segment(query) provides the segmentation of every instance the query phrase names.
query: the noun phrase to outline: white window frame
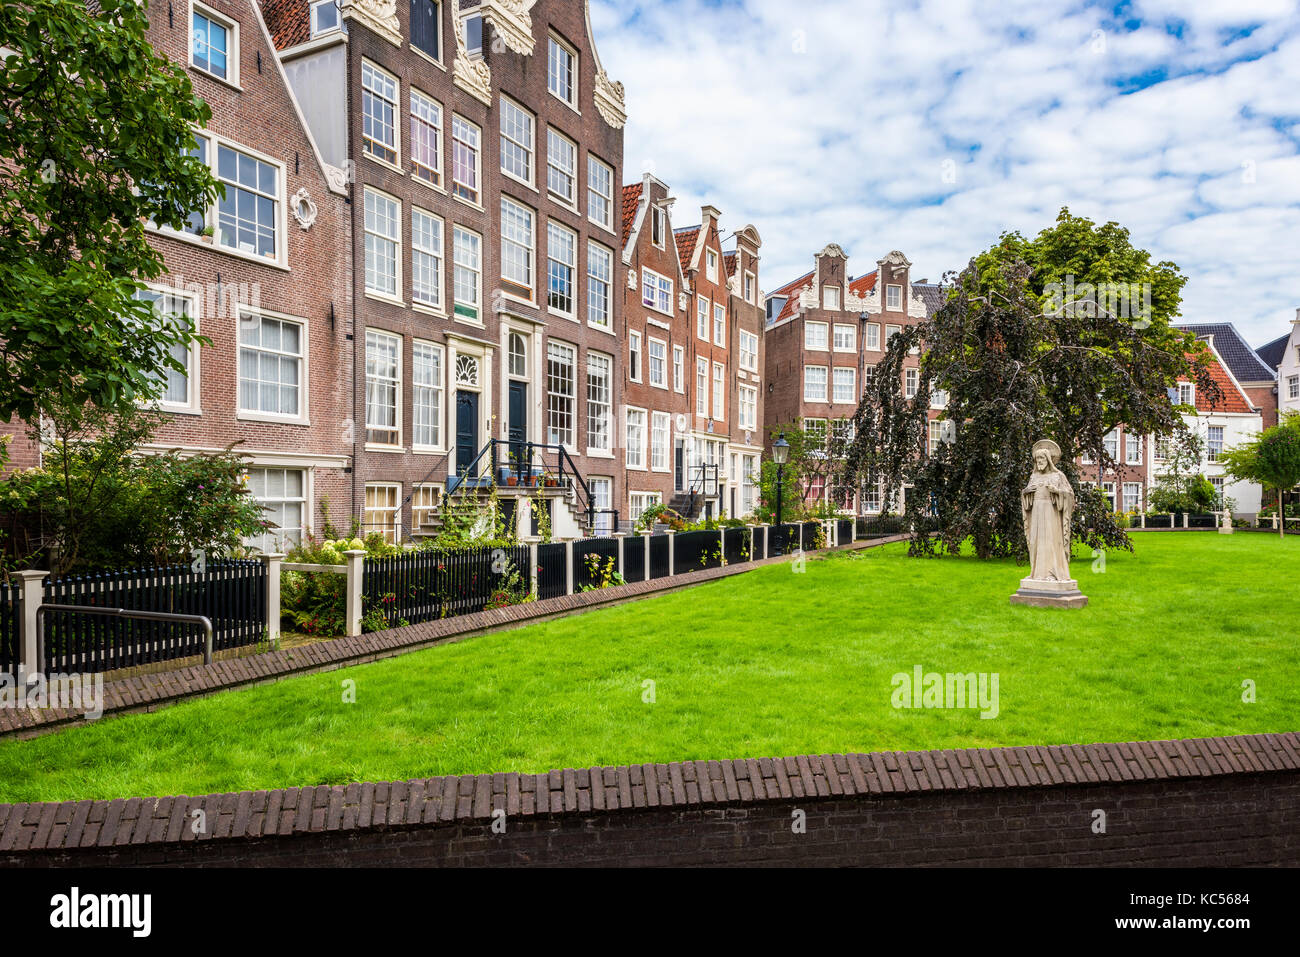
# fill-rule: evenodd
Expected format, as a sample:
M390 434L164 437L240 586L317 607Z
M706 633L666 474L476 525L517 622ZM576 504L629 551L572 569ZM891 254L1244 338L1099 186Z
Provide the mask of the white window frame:
M588 194L587 213L589 221L609 231L613 232L615 193L615 174L612 167L592 154L588 152L587 190ZM603 202L607 213L606 217L602 219L592 215L593 202ZM609 191L608 195L600 192L597 185L601 173L606 174Z
M1213 463L1218 462L1225 449L1227 431L1224 425L1207 425L1205 452L1207 463ZM1217 449L1215 435L1216 431L1218 433L1217 440Z
M725 347L726 343L726 309L724 304L713 303L713 340L714 344L721 347Z
M254 463L248 466L244 473L244 483L253 499L263 506L264 515L271 507L293 504L298 506L300 525L295 528L279 525L245 541L246 545L259 550L265 554L286 552L301 542L304 536L310 532L312 485L312 475L310 469L278 466L267 466ZM261 473L264 481L272 472L283 473L286 480L289 473L297 473L301 476L302 496L291 496L287 494L277 497L256 497L251 486L254 472ZM292 533L297 532L296 538Z
M674 281L670 278L646 267L642 267L642 303L644 307L669 316L673 315L673 303ZM651 289L653 302L647 301L647 289ZM666 300L666 307L662 303Z
M545 412L546 444L561 445L570 450L576 448L578 425L578 401L577 396L578 346L551 338L547 343L545 383L546 393L546 408ZM552 361L567 361L570 372L569 380L570 392L563 393L551 388L557 377L551 376L550 367ZM565 410L552 401L553 397L568 404L567 412L569 421L567 442L563 431L552 426L564 414Z
M807 351L825 352L830 351L829 326L827 322L805 321L804 336L804 346Z
M1145 443L1144 437L1130 434L1125 432L1125 464L1130 465L1139 466L1143 464L1143 447Z
M402 272L403 259L402 244L402 203L399 198L368 186L363 186L364 286L366 295L402 304L403 281ZM372 236L378 253L378 243L392 244L392 291L372 285L372 270L371 244ZM391 222L392 233L379 231L380 202L387 204L396 215L384 215L385 222ZM370 211L372 198L376 203L374 214L375 222L372 227ZM374 268L373 272L378 276L378 269Z
M832 372L832 403L857 405L856 380L856 368L843 366L834 366ZM847 378L847 393L842 392L842 382Z
M453 198L474 208L481 209L484 190L482 170L483 162L483 135L481 127L457 113L453 113L451 125L451 166L450 191ZM473 155L473 169L474 185L464 182L458 178L458 168L456 158L458 145L462 145ZM457 134L461 128L474 134L475 143L471 148L469 139Z
M755 273L751 271L744 271L744 279L743 292L745 300L751 304L757 305L757 278Z
M909 368L904 370L904 398L909 399L914 398L919 390L919 370L914 368Z
M828 403L829 385L829 372L827 366L819 365L804 365L804 402ZM820 395L817 389L820 385Z
M612 411L614 363L613 357L590 349L587 353L587 449L589 455L610 456L612 452ZM593 395L594 386L593 375L599 376L604 382L600 384L604 391L603 398ZM603 436L603 444L592 440L597 436Z
M856 328L853 324L836 323L833 328L833 350L838 353L856 353Z
M237 89L240 88L239 66L240 52L239 22L196 0L191 0L189 12L188 47L188 66L203 75ZM227 33L227 48L225 52L227 64L227 77L222 77L198 65L195 60L194 18L196 14L224 28Z
M587 322L590 327L612 332L612 322L614 307L615 259L614 252L607 247L592 240L588 240L587 249ZM593 260L604 261L597 271L593 271ZM603 320L598 321L596 317L603 314ZM599 290L603 285L603 296Z
M642 333L638 331L628 331L628 375L629 381L639 383L643 381L644 356L643 339Z
M726 368L723 363L713 362L713 371L712 420L722 422L726 420Z
M886 287L886 308L892 311L901 311L902 307L902 285L888 284Z
M1138 512L1142 511L1143 501L1143 485L1139 482L1125 482L1122 486L1122 503L1125 512L1131 511ZM1129 504L1130 496L1130 490L1136 490L1136 494L1131 509Z
M535 188L536 146L536 116L517 102L503 94L500 98L500 166L502 174L531 188ZM508 151L507 144L524 153L526 160L525 175L520 175L506 165ZM523 118L526 123L526 130L523 139L517 139L515 130L507 130L507 120L511 110Z
M500 272L505 294L525 301L531 304L535 302L536 276L536 256L537 214L535 210L507 195L502 193L500 205L500 227L501 243ZM527 274L523 282L517 277L505 275L510 258L507 254L508 248L522 251ZM507 229L508 213L526 225L526 243Z
M666 249L667 223L667 214L665 209L656 205L651 207L651 238L653 246L660 249Z
M366 432L366 447L380 449L399 449L403 447L403 360L404 338L399 334L376 328L366 328L365 333L365 359L364 382L365 386L364 421L363 426ZM371 396L370 349L372 336L376 342L384 340L396 340L395 371L393 376L373 377L377 383L391 385L393 392L394 426L371 422ZM395 432L395 442L371 441L368 432L373 431Z
M577 205L579 174L578 169L579 148L577 143L552 125L547 127L547 179L546 188L547 194L553 201L567 209L576 210ZM553 180L561 184L567 179L570 191L568 196L553 189ZM567 157L573 162L567 168L559 162Z
M827 284L822 287L822 308L828 311L841 311L841 286L833 284Z
M445 251L445 223L442 218L417 206L412 206L411 227L412 269L412 308L431 311L443 316L445 307L444 293ZM423 257L432 260L437 264L433 267L435 286L431 295L421 295L421 285L416 281L422 270L418 267ZM416 222L421 216L433 223L433 230L427 234L436 238L436 248L423 242L416 228Z
M446 353L443 344L421 339L414 339L412 343L412 446L414 451L443 452L446 447L446 432L444 424L447 410L446 395ZM427 355L433 362L433 383L417 382L417 371L420 367L421 354ZM421 397L427 393L432 393L432 423L427 426L420 426L418 413L422 406ZM422 428L432 428L434 441L430 443L420 441Z
M439 101L412 86L408 100L410 104L409 116L412 132L410 138L411 155L410 159L412 180L442 191L443 175L443 155L445 132L445 113ZM415 147L419 141L414 133L417 124L432 128L435 144L433 159L437 166L431 167L415 158ZM424 113L429 113L436 117L436 122L432 122Z
M758 368L759 337L755 333L741 329L739 333L739 365L742 370L756 372Z
M1196 404L1196 387L1194 383L1182 382L1178 382L1178 389L1179 405L1189 406L1194 408Z
M709 368L708 358L697 357L696 368L696 412L698 416L707 417L709 409L708 400Z
M654 411L651 416L650 457L650 468L652 472L665 473L670 472L672 465L672 417L670 413Z
M180 402L166 399L165 396L153 401L150 406L169 413L201 415L200 389L201 383L200 363L201 359L201 349L196 337L185 346L186 358L186 399ZM143 299L146 293L157 298L153 302L156 311L165 297L185 304L185 315L195 336L200 335L200 298L193 293L146 282L144 291L136 296ZM160 370L161 375L168 375L172 370Z
M706 297L697 295L696 337L705 342L709 342L709 326L711 301Z
M684 364L685 352L684 347L674 345L672 349L673 375L673 391L680 394L685 394L684 369Z
M865 327L866 332L864 348L874 351L879 351L881 347L880 332L881 334L881 325L878 323L867 323Z
M646 367L646 378L650 386L668 390L668 350L666 341L658 338L647 336L645 357ZM656 376L656 346L659 350L658 361L659 376Z
M453 264L452 303L452 316L454 320L476 325L483 325L482 281L483 267L483 238L479 233L459 224L453 224L453 241L452 260ZM477 240L478 260L476 268L459 262L462 245L458 240L461 235ZM457 272L461 270L471 273L475 277L474 304L460 298L460 285ZM474 310L475 316L468 316L463 310Z
M306 425L310 423L308 404L310 379L309 354L310 349L309 326L306 319L262 309L242 308L238 311L235 334L236 350L236 419L246 421L288 423ZM247 346L251 351L276 355L281 358L296 358L298 362L298 412L294 414L267 412L256 409L246 409L242 371L240 367L242 353L245 348L242 335L245 316L299 327L299 352L296 356L283 350L275 350L259 346Z
M362 101L362 152L367 158L396 169L402 155L401 132L401 81L397 76L367 58L363 58L361 75ZM364 132L366 119L374 119L365 109L367 96L385 104L392 110L392 143L388 143ZM391 100L382 90L366 84L367 70L373 76L391 83L393 88ZM388 151L392 153L391 159L387 155Z
M706 249L706 275L709 282L718 283L719 258L716 251L711 248Z
M753 387L741 385L738 389L739 405L738 427L743 430L757 431L757 416L758 390Z
M547 308L549 313L576 321L579 301L578 260L580 249L580 241L578 233L557 220L548 220L547 227L548 234L547 247ZM552 290L551 286L553 273L557 267L561 270L567 269L570 302L567 310L552 303ZM563 250L565 237L573 258L567 262L556 257L556 252Z
M559 101L577 112L580 84L580 65L579 54L575 47L553 33L548 33L547 67L548 77L548 91ZM561 53L567 54L571 74L567 79L568 89L566 98L560 76L555 70L564 68L564 61L556 54Z
M402 487L400 483L378 482L365 482L363 494L363 536L379 530L388 544L397 545L401 538L401 493ZM385 499L394 503L372 506L370 503L372 490L386 492ZM374 522L368 520L373 515L387 515L392 521Z
M638 407L628 406L625 411L625 463L628 470L647 471L646 452L648 421L647 410Z

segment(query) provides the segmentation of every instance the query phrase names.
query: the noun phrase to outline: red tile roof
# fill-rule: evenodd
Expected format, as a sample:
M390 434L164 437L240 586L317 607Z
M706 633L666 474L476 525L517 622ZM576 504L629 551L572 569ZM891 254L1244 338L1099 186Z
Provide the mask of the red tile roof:
M1208 396L1197 390L1195 398L1197 411L1201 413L1251 413L1256 410L1221 363L1216 354L1212 353L1210 358L1209 371L1222 393L1222 398L1216 406L1211 406ZM1181 377L1179 381L1192 382L1186 377Z
M310 23L309 0L261 0L260 7L277 50L284 50L310 40Z
M622 186L622 234L623 246L626 248L639 206L643 188L643 183Z
M695 226L674 230L674 237L680 258L683 276L687 274L690 268L701 227Z
M800 288L808 284L814 274L810 271L799 278L788 283L769 293L769 297L789 296L796 288Z
M870 273L850 281L849 288L851 294L860 297L864 297L875 288L878 275L878 271L874 271Z

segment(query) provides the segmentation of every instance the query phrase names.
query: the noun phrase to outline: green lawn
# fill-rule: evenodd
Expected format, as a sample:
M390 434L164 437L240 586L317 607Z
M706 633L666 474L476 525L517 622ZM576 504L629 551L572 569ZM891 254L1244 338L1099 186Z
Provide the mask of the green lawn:
M1074 569L1092 604L1082 612L1011 607L1007 600L1025 571L1011 563L908 559L902 545L808 561L803 575L784 564L674 594L403 656L389 661L193 701L156 713L115 718L31 740L0 742L0 802L204 793L495 771L535 771L593 765L856 751L1139 740L1300 729L1300 661L1295 630L1300 617L1300 541L1260 534L1148 533L1135 535L1136 553L1109 554L1103 574L1084 556ZM999 674L999 715L984 721L975 710L902 710L891 707L892 677L919 664L927 671ZM1256 682L1257 703L1242 703L1242 682ZM356 703L343 703L344 679L356 681ZM647 680L654 682L654 703L643 702Z

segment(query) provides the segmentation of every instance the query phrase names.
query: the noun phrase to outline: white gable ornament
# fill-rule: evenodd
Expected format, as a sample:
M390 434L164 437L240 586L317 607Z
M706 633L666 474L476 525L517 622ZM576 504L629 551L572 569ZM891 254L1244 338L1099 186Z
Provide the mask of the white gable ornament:
M457 53L453 69L453 80L456 85L488 106L492 106L491 79L491 72L486 62L481 57L474 57L469 54L466 36L466 20L458 17L455 31L456 37Z
M306 187L299 189L292 198L290 204L294 218L304 231L310 230L318 217L318 209L316 205L311 199Z
M340 11L343 19L354 19L400 48L402 43L396 0L341 0Z
M530 57L534 51L533 25L530 12L537 0L482 0L477 11L486 23L491 25L506 47L518 54Z
M607 124L616 129L621 129L627 124L627 114L625 104L625 89L623 83L612 81L603 69L596 73L594 101L598 111Z

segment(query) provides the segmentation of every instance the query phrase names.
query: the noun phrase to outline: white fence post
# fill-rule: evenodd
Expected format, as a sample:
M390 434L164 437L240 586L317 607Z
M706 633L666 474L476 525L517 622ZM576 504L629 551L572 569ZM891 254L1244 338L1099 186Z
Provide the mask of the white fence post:
M536 596L540 597L540 589L539 577L540 573L539 558L539 544L535 539L528 543L529 552L531 593Z
M572 595L574 590L573 541L571 538L565 540L566 586L566 595Z
M675 531L667 531L668 543L669 559L668 563L669 567L669 577L675 576Z
M20 585L20 597L22 616L19 623L17 655L19 681L30 683L36 675L44 673L45 663L41 659L41 637L38 633L36 612L44 598L44 584L50 573L46 571L27 570L15 573Z
M281 616L280 599L280 567L285 555L273 553L261 555L261 559L266 567L267 581L266 598L267 602L266 613L266 627L268 639L271 648L279 648Z
M1182 513L1183 521L1183 528L1188 530L1189 526L1189 513Z
M346 610L346 633L349 638L361 635L363 613L362 604L364 565L366 554L365 550L349 550L344 552L347 562L346 585L347 589Z
M625 565L625 541L626 537L625 533L620 532L616 532L612 535L617 541L618 550L617 551L617 567L620 575L624 575Z
M756 532L756 526L751 524L747 526L749 533L748 560L751 564L754 560L754 539Z
M720 567L726 564L726 552L725 547L726 543L725 539L727 528L723 526L719 528L720 558Z
M763 558L765 559L770 558L770 531L772 527L770 523L763 523L764 535L764 543Z

